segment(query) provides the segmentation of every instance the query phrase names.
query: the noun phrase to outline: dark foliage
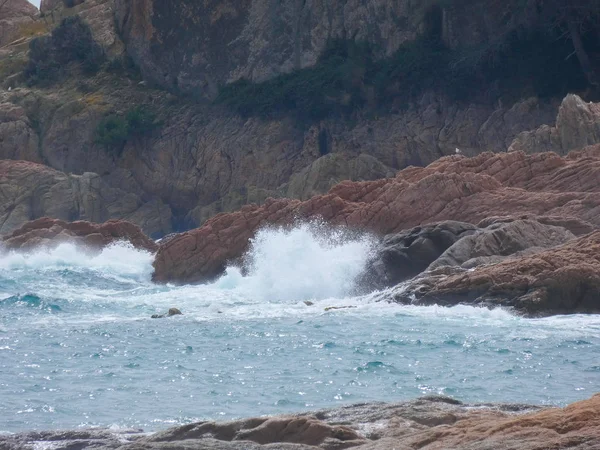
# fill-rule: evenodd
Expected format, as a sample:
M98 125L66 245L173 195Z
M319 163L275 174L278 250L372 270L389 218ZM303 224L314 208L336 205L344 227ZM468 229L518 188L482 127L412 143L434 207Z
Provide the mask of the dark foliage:
M125 115L112 114L104 118L98 125L96 131L96 143L120 155L127 141L134 138L140 138L149 135L162 125L156 118L156 116L153 112L142 106L138 106L128 111Z
M57 28L53 30L51 36L38 37L30 42L30 50L29 61L25 71L25 75L30 84L50 84L59 80L64 74L67 66L71 63L78 63L85 74L92 74L98 71L105 59L104 51L94 40L87 24L78 16L66 17Z
M554 30L515 30L499 45L492 47L451 50L441 44L438 29L433 26L429 35L403 45L389 58L375 59L376 50L366 44L352 41L333 41L315 66L277 77L262 83L252 83L244 79L223 87L216 102L228 106L243 116L271 117L283 114L295 114L300 120L313 121L335 114L347 114L360 109L368 109L383 113L413 101L427 90L442 92L458 102L482 95L491 98L536 95L543 97L562 94L585 86L585 81L576 58L568 58L574 51L568 40L561 39Z
M116 57L110 60L106 65L106 71L113 74L126 77L132 80L138 81L142 81L142 76L139 69L135 64L131 57L127 55L123 55L125 56Z

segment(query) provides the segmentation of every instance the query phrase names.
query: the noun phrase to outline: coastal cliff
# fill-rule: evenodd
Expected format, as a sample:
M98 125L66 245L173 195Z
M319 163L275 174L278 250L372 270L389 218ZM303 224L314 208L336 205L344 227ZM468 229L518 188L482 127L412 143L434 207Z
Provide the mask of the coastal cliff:
M417 8L410 2L297 3L289 0L272 9L265 1L192 3L180 1L167 7L160 2L142 1L87 0L83 2L44 2L41 15L33 17L36 30L21 28L19 37L0 51L1 86L0 95L0 158L41 163L68 176L91 176L124 198L136 198L137 207L96 216L85 214L59 218L98 220L126 218L139 224L149 235L158 236L199 226L217 213L234 211L249 203L263 204L269 196L305 200L324 193L342 180L367 181L388 177L409 165L423 166L457 152L470 157L485 151L502 152L509 148L531 152L554 150L561 154L597 141L597 133L586 133L598 120L597 111L582 100L562 100L569 90L585 92L585 85L569 62L555 77L560 83L549 86L538 72L531 74L532 86L487 67L477 67L482 74L477 80L453 79L447 71L470 42L492 48L501 32L501 10L475 8L469 21L454 8ZM53 41L66 33L82 33L89 48L83 54L97 54L91 72L78 50ZM28 48L42 41L55 48L45 52L70 71L58 70L52 60L39 60ZM295 96L286 104L285 97L295 85L310 102L303 106ZM55 67L52 80L39 79L36 67ZM542 71L563 48L545 58L534 63ZM268 114L258 107L265 92L270 92ZM46 214L42 211L24 216L13 227ZM314 89L312 80L330 78L332 83ZM505 63L526 67L508 52ZM431 88L417 87L418 79L432 81ZM466 84L474 89L464 95L456 90ZM425 66L411 56L417 52L427 62ZM323 113L306 116L305 106ZM427 47L433 38L441 47ZM67 20L81 18L81 26ZM139 127L131 126L131 114ZM341 53L346 63L338 64Z

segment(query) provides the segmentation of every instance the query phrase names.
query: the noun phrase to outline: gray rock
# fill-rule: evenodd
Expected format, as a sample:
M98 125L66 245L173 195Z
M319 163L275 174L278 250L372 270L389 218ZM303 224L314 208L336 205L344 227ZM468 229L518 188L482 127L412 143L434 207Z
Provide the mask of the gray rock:
M425 270L449 248L463 237L476 233L479 229L474 225L467 223L452 221L446 221L438 223L427 225L385 237L379 247L374 252L376 256L368 265L358 284L368 290L393 286L414 277Z
M468 236L461 237L427 268L430 270L434 270L447 266L458 266L464 268L472 268L480 265L496 263L512 256L521 256L537 253L545 249L560 245L575 238L574 234L564 228L550 225L546 225L534 220L517 220L507 223L495 223Z

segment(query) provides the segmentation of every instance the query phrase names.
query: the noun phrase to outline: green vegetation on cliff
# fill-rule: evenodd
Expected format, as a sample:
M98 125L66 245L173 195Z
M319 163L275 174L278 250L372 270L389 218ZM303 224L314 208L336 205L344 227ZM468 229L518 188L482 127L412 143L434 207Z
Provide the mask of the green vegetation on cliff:
M254 83L243 79L222 87L216 102L228 106L242 116L270 117L291 114L309 122L333 115L346 114L361 110L384 114L404 107L427 91L443 93L454 101L481 99L492 101L503 99L509 101L528 96L552 97L597 86L590 55L600 54L600 25L596 24L600 11L599 0L593 2L550 0L539 5L529 0L509 0L498 5L492 0L495 10L504 13L501 29L478 45L453 46L444 40L444 11L467 7L478 17L485 17L485 10L490 4L476 0L465 0L465 4L452 0L429 0L422 5L423 25L422 35L414 41L404 43L393 55L381 58L382 50L371 44L349 40L333 40L314 66L282 75L261 83Z
M86 74L92 74L97 72L105 60L105 56L103 50L93 39L89 26L78 16L66 17L53 31L51 35L35 38L30 43L29 61L24 71L24 75L30 85L50 85L60 80L68 72L70 63L77 63Z
M96 143L106 148L120 154L128 140L135 138L140 138L148 135L158 128L162 124L156 119L156 114L145 107L138 106L129 110L125 115L111 114L104 118L98 125L96 129Z

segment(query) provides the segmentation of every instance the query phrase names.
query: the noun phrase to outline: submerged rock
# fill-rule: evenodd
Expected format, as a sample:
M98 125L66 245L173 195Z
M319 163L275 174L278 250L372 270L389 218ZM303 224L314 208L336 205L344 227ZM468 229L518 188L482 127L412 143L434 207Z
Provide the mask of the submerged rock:
M156 319L161 318L170 317L183 314L179 309L175 308L170 308L167 313L168 314L161 314L163 315L156 314L151 316L152 319Z
M588 400L578 402L563 408L544 408L515 404L464 404L448 397L430 396L408 402L392 404L378 403L362 404L298 415L254 418L221 423L201 422L174 428L148 436L140 434L114 434L104 430L27 433L0 437L0 448L11 450L50 446L54 449L110 449L131 450L162 449L267 450L337 450L351 448L359 450L435 450L458 449L481 450L532 450L569 448L575 450L589 450L600 447L600 394Z

